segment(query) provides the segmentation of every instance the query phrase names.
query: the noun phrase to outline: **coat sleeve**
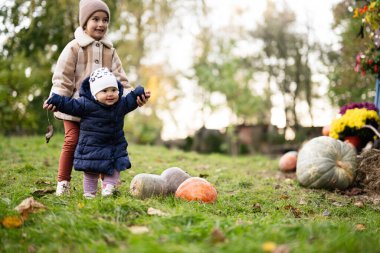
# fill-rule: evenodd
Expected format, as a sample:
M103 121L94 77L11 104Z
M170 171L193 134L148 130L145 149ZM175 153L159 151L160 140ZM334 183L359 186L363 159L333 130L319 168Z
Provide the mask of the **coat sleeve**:
M52 80L52 84L51 93L59 94L60 95L70 97L74 94L75 88L75 71L77 56L77 52L75 52L75 48L73 46L74 41L68 43L61 53L56 64L53 75Z
M134 110L138 107L137 101L137 97L143 95L144 93L144 88L140 86L139 86L134 90L133 90L124 97L122 97L122 102L124 103L123 105L125 110L125 114L126 114Z
M47 104L51 104L55 105L58 111L75 116L81 117L85 115L86 113L85 106L85 102L83 98L76 99L68 97L57 95L59 94L52 93L51 97L48 99Z

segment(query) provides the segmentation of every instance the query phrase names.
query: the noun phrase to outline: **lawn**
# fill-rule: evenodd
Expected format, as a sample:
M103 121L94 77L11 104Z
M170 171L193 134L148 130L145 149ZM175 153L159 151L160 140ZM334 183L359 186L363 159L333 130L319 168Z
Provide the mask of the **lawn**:
M122 180L118 195L110 198L87 200L82 197L82 174L74 170L72 184L74 188L71 196L58 198L52 192L55 188L58 159L63 136L57 135L47 145L42 136L34 137L0 137L0 220L18 213L13 209L24 199L33 196L35 200L46 206L46 210L30 214L20 228L6 228L0 225L0 252L7 252L193 252L270 252L277 247L277 252L380 252L380 205L365 201L359 196L350 196L331 191L306 189L299 186L293 175L282 174L277 170L278 157L252 156L232 157L218 154L204 155L167 149L163 147L130 145L129 150L133 168L121 174ZM215 186L218 192L218 201L214 204L204 204L196 202L188 202L169 196L139 200L129 195L129 184L133 177L140 173L159 173L172 166L180 167L191 175L203 177ZM148 214L148 208L156 208L167 215L161 216Z

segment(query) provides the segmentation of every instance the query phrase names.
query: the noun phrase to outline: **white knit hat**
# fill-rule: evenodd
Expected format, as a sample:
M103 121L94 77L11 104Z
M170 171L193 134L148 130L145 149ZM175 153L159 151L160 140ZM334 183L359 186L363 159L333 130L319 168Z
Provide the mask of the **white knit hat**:
M79 4L79 18L80 26L83 28L86 24L87 20L89 19L92 14L98 11L103 11L108 14L108 19L110 19L110 11L107 5L107 4L100 0L81 0Z
M106 68L99 68L92 72L92 73L89 80L91 93L94 97L99 92L109 87L114 87L118 90L118 85L117 80L113 73L112 73Z

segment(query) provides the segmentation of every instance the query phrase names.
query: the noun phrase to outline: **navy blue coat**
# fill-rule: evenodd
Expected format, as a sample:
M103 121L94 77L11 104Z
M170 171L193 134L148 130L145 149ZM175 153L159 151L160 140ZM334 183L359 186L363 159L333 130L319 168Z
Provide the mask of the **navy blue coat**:
M119 95L119 101L115 104L111 106L102 105L94 99L90 91L89 78L83 81L80 91L80 98L76 99L53 94L47 103L55 105L58 111L75 116L81 117L79 138L74 157L74 166L75 170L113 175L114 170L121 171L130 168L131 164L128 155L127 148L128 144L125 138L123 129L124 125L124 118L126 114L136 109L138 105L136 101L137 97L144 93L144 87L138 87L123 98L123 86L118 81Z

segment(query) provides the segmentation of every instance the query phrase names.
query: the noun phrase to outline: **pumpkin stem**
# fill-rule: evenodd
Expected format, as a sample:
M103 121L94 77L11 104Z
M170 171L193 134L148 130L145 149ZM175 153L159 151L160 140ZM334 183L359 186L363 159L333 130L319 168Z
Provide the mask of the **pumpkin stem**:
M352 171L351 167L349 163L346 163L341 161L337 161L336 163L337 167L343 170L350 179L352 182L353 178Z

